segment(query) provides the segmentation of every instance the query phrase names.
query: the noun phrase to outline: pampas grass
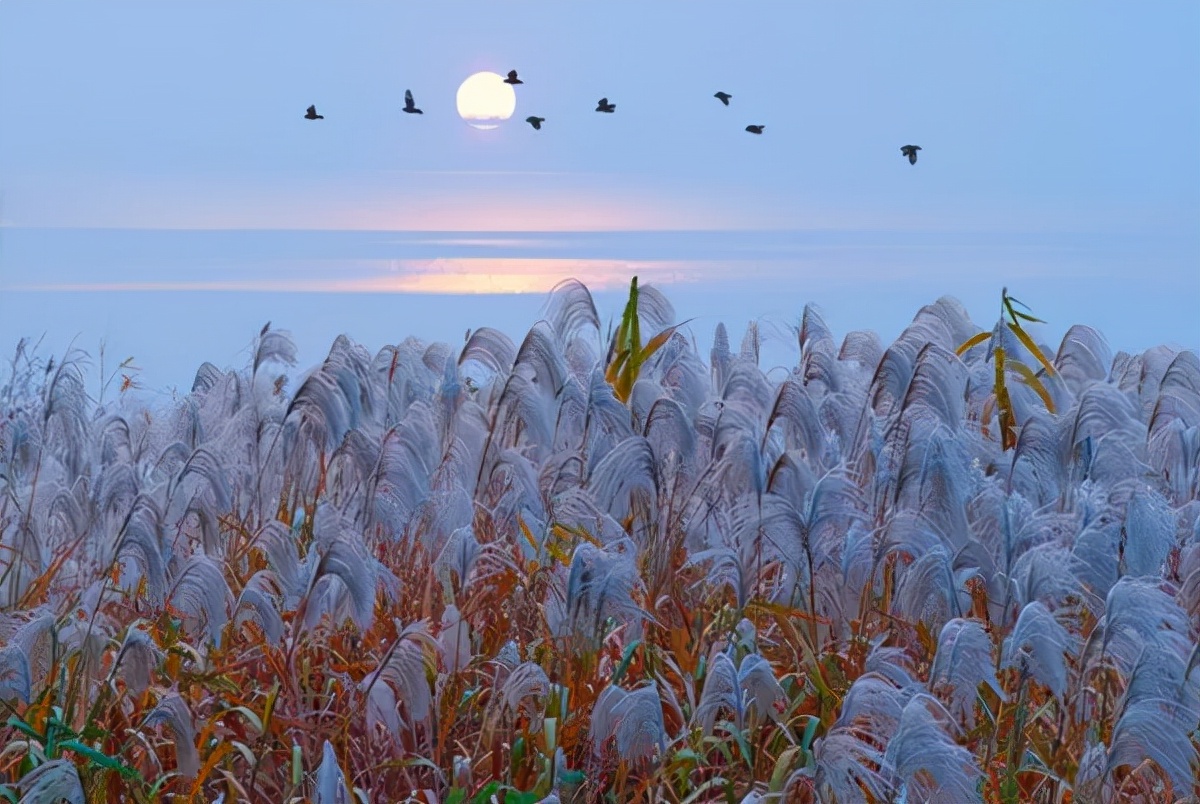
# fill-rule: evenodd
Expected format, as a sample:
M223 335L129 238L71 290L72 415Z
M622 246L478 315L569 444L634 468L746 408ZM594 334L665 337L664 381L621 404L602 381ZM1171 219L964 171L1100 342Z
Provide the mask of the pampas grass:
M321 365L294 375L295 348L287 331L265 327L242 370L201 366L190 394L154 407L136 401L129 383L102 404L87 397L81 352L44 365L23 343L0 389L0 795L10 800L437 801L965 801L1166 800L1200 794L1200 609L1200 360L1165 347L1114 356L1098 332L1076 324L1056 350L1034 342L1006 291L998 326L983 331L949 298L922 308L893 345L858 331L838 340L811 307L794 332L801 356L785 375L759 364L761 333L753 324L739 342L721 325L710 355L698 356L664 293L635 283L621 326L605 334L586 286L566 282L520 344L487 327L472 332L461 350L412 338L374 354L340 336Z

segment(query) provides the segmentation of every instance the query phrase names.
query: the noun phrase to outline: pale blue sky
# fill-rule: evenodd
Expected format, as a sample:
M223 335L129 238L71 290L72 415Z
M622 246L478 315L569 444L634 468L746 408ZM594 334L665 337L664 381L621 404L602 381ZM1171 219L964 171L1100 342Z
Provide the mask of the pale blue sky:
M820 304L837 333L868 327L891 339L921 305L946 292L962 299L980 324L990 325L1002 283L1052 321L1042 334L1052 342L1072 323L1093 323L1120 349L1164 342L1200 346L1200 27L1200 3L1009 2L940 3L471 2L433 3L74 2L3 0L0 9L0 349L44 331L53 350L72 338L90 351L104 337L113 351L138 355L149 383L186 385L201 359L232 366L265 320L296 332L307 366L343 331L374 349L409 335L456 340L467 327L501 326L518 338L537 314L542 294L460 297L465 275L518 274L520 287L541 287L559 274L574 274L601 290L623 286L633 270L661 285L704 343L719 319L738 333L752 316L795 319L806 301ZM454 91L471 71L520 69L517 114L547 117L541 133L515 123L487 133L468 128L454 112ZM404 88L413 88L423 117L399 114ZM909 141L924 147L914 168L898 152ZM591 111L602 94L619 105L614 116ZM711 97L718 88L735 95L728 110ZM600 301L619 311L619 292L602 292ZM748 122L767 125L761 138L743 132ZM326 120L301 119L310 102ZM183 234L179 230L255 230Z

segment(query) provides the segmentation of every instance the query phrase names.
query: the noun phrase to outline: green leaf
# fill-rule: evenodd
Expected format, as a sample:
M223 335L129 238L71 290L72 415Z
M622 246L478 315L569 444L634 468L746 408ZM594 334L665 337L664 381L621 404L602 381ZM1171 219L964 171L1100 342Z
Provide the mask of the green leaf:
M781 754L777 760L769 784L769 792L778 793L782 791L798 754L807 755L808 751L807 747L797 746L792 746Z
M820 722L819 718L810 715L809 720L801 740L800 745L806 752L811 749L812 741Z
M513 744L511 752L510 766L514 775L519 768L524 758L526 746L526 742L524 737L519 737Z
M586 780L586 773L580 770L558 770L558 778L565 784L571 786L577 786L583 784Z
M17 716L13 715L8 718L6 725L16 729L44 745L46 742L46 738Z
M495 794L499 793L503 786L501 782L497 781L492 781L479 790L472 799L472 804L490 804L491 798Z
M735 739L744 758L748 766L753 770L754 764L754 758L753 753L746 738L746 733L738 729L734 734Z
M704 743L716 748L721 754L727 764L732 764L734 760L733 754L730 748L730 741L726 738L715 735L710 735L704 739Z
M112 757L81 743L77 740L71 739L60 742L59 746L60 750L69 750L88 759L91 764L111 770L117 771L121 775L127 778L139 778L140 774L137 770L123 763L120 759Z
M109 732L106 730L98 727L92 723L88 723L79 734L80 738L87 740L98 740L108 736Z
M612 676L611 685L617 685L621 681L629 666L636 648L641 644L641 640L634 640L625 647L621 661Z
M713 789L727 785L727 781L724 777L718 776L714 776L694 789L686 798L684 798L681 804L692 804L703 799L704 795Z
M1000 790L1001 800L1004 804L1018 804L1020 797L1020 790L1015 778L1011 775L1008 775L1001 784Z
M1004 294L1007 301L1021 306L1028 310L1029 306L1014 297Z
M151 789L147 797L151 801L159 800L159 792L165 786L174 778L180 775L177 771L171 771L159 777Z
M461 788L452 788L449 792L445 801L445 804L460 804L465 800L466 792Z

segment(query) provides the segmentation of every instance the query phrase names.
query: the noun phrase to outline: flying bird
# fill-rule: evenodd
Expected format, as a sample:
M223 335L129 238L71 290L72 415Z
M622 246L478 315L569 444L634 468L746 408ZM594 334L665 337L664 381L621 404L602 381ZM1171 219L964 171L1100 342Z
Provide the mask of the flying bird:
M609 102L606 97L600 99L595 110L598 112L611 113L615 112L616 106L615 104Z
M524 82L518 78L518 73L515 69L508 72L507 77L503 82L512 85L522 84Z
M921 150L921 146L909 145L901 146L901 152L903 156L906 156L911 164L915 165L917 161L917 151Z
M763 133L765 125L748 125L745 130L753 134L759 135Z
M310 105L304 117L309 120L324 119L324 115L317 114L315 107L315 105Z
M727 93L719 91L720 92L715 93L714 97L721 101L725 106L729 106L729 101L733 96Z
M416 114L423 114L423 111L415 106L414 99L411 90L406 89L405 96L405 106L403 110L405 113Z
M541 130L541 125L545 120L545 118L533 116L531 116L525 119L535 130Z

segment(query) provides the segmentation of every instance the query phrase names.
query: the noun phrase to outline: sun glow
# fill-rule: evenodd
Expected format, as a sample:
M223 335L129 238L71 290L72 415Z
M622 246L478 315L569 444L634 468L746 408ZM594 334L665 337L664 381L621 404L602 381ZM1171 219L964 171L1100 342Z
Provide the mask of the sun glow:
M516 107L516 96L512 86L506 83L500 75L486 70L469 76L460 86L456 95L456 105L458 113L470 125L479 129L492 129L512 117Z

